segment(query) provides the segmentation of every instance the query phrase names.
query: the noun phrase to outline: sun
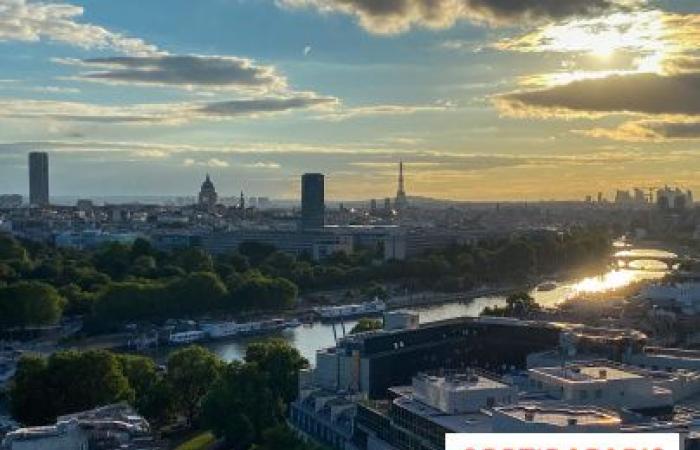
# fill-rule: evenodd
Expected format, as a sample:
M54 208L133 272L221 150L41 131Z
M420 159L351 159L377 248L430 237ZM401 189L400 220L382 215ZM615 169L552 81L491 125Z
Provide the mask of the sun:
M602 60L609 60L613 58L617 50L609 45L603 45L597 46L593 45L589 51L590 55Z
M668 36L669 32L662 13L655 11L634 11L632 12L617 12L603 17L575 19L562 23L548 25L539 30L516 39L504 42L501 48L534 52L556 52L564 54L572 54L587 55L604 63L599 70L605 71L619 58L620 70L638 72L659 71L660 62L669 51ZM569 66L569 72L575 72L574 66ZM629 63L629 67L623 66Z

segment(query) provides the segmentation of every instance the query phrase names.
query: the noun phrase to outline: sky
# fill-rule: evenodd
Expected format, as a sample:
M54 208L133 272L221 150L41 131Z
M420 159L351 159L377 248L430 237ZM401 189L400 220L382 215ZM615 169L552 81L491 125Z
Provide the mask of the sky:
M700 191L700 1L687 0L71 0L66 1L0 0L0 193L28 193L27 152L37 150L50 152L52 196L195 195L208 172L221 195L246 195L293 199L299 196L299 176L306 172L325 172L327 198L339 200L378 198L395 195L398 162L404 160L408 195L465 200L546 200L581 199L601 191L611 197L615 189L648 188L667 184Z

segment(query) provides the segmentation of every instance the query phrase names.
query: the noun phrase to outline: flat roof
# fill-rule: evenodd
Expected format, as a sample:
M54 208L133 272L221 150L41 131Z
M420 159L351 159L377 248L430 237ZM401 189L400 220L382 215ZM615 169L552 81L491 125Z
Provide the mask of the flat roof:
M447 414L440 410L425 404L418 400L410 396L406 396L394 400L394 404L414 414L439 425L452 432L488 432L492 431L492 417L483 413Z
M540 373L560 380L564 382L583 382L617 380L632 379L639 379L644 377L634 372L622 370L613 366L605 365L573 365L575 366L557 367L545 367L529 369L530 373Z
M414 379L437 387L451 392L474 391L486 389L492 389L505 388L509 387L507 384L479 375L460 374L444 376L437 376L425 374L417 374Z
M514 405L494 408L500 413L519 421L553 425L556 426L567 426L574 425L569 422L574 419L577 425L618 425L621 421L617 414L599 409L587 407L580 408L565 406L523 405ZM531 419L526 418L530 415Z

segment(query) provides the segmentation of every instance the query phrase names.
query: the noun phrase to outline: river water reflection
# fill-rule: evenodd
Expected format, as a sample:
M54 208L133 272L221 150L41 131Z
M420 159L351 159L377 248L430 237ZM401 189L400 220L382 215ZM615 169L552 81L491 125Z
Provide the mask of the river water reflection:
M533 289L530 293L539 304L546 307L551 307L575 295L588 292L601 292L618 288L640 281L660 279L667 273L666 265L652 260L641 260L630 263L631 269L613 269L597 276L558 281L555 288L547 291ZM282 338L297 348L303 356L313 363L315 362L315 354L318 349L333 346L335 339L332 325L318 322L277 333L274 337ZM496 296L494 297L480 297L468 302L459 302L412 308L408 308L418 313L422 323L464 316L478 316L486 306L505 305L505 297ZM267 336L231 341L223 341L206 344L209 348L225 360L229 361L243 358L248 343L269 337ZM673 254L656 250L640 250L626 250L626 252L634 252L635 256L673 256ZM357 321L348 321L343 325L348 333ZM338 336L342 335L342 327L337 323L335 327Z

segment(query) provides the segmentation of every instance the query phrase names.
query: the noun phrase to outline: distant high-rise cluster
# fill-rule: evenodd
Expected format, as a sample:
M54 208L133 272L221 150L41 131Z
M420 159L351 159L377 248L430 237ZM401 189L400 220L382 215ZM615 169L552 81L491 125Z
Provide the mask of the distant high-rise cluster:
M212 182L210 178L209 174L207 174L205 180L202 184L199 195L199 205L205 207L210 208L216 205L218 199L218 195Z
M307 173L302 176L301 185L301 199L302 203L301 208L301 225L303 229L314 229L323 228L325 224L325 195L324 191L325 187L324 175L319 173Z
M614 198L614 204L617 205L635 207L646 207L654 205L660 210L665 211L681 211L687 209L692 208L694 204L693 193L689 190L683 190L677 187L673 188L667 186L660 188L652 186L646 187L636 187L632 191L626 190L616 190ZM607 203L603 193L599 192L597 198L597 203ZM592 204L593 200L589 194L584 201Z
M48 154L45 152L31 152L28 159L29 167L29 193L30 205L37 206L47 206L49 203L49 167Z
M673 189L666 186L663 188L658 190L656 196L656 203L658 208L662 210L683 210L692 206L693 202L693 193L689 190L685 192L678 188Z

